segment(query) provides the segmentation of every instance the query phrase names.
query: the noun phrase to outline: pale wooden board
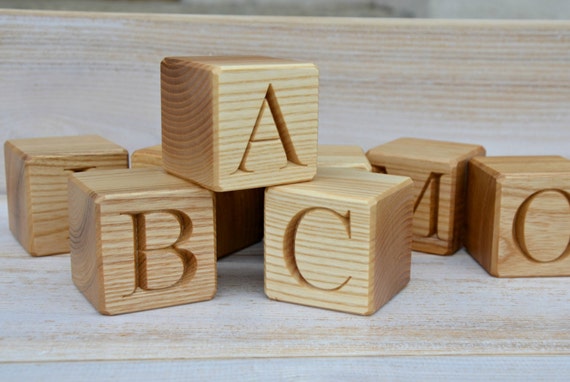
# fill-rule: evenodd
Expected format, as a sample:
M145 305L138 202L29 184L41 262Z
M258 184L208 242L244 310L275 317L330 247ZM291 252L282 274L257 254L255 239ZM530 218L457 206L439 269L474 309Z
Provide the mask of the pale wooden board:
M146 361L33 363L0 364L0 374L5 381L15 381L32 380L40 375L42 381L48 380L60 382L86 380L152 381L165 380L174 382L201 381L300 381L343 381L374 382L386 380L424 381L503 381L507 380L518 381L539 380L552 382L565 381L570 373L570 357L564 356L547 358L540 356L518 357L505 357L487 356L467 357L463 356L453 357L371 357L261 359Z
M489 155L508 154L555 154L570 157L570 21L471 21L257 17L65 13L33 12L1 10L0 15L0 84L0 140L44 135L99 134L115 141L131 150L152 145L160 141L159 63L163 57L174 55L218 55L235 54L268 55L316 62L320 70L320 143L357 144L366 149L401 136L413 136L485 144ZM0 190L4 190L4 176L0 176Z
M6 197L0 196L0 375L41 375L49 370L76 376L81 364L93 375L121 374L123 363L130 370L169 370L173 363L182 374L189 367L182 362L193 360L199 372L206 373L205 368L212 368L221 380L234 365L244 375L283 370L284 376L295 376L296 370L310 374L313 363L324 373L341 370L370 378L376 370L412 375L424 372L428 375L489 375L485 365L503 376L541 375L536 373L543 371L550 377L566 376L570 359L570 333L567 326L570 313L570 278L498 279L491 277L464 251L450 257L413 254L411 282L403 291L373 316L366 317L271 301L263 295L263 262L260 244L218 261L218 295L212 301L112 317L99 315L71 283L69 255L35 258L28 256L7 231ZM273 361L266 364L253 357ZM296 357L310 357L302 361Z

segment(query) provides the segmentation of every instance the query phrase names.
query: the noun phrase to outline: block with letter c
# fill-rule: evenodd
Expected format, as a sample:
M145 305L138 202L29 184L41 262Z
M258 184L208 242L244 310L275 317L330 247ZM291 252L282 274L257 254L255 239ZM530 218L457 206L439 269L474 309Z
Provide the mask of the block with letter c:
M265 207L265 290L268 297L276 300L370 316L407 285L410 275L413 206L413 183L410 178L365 172L351 169L331 168L319 168L315 179L309 182L271 187L266 190Z

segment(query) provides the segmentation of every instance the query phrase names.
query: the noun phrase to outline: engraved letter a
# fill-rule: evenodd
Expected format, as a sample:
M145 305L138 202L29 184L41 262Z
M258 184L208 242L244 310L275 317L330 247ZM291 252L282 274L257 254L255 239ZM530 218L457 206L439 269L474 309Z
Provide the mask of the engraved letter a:
M273 87L270 83L260 109L250 136L247 146L237 170L235 171L254 172L261 169L270 170L277 170L292 165L305 166L298 157Z

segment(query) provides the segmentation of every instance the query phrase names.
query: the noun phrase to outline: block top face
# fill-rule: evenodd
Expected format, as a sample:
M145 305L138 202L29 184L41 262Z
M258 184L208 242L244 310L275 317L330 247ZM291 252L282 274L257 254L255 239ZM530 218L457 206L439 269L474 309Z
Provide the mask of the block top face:
M368 151L367 156L373 162L389 162L391 158L404 158L411 160L443 164L453 164L474 156L480 154L485 154L485 150L481 145L431 140L415 138L400 138L376 147Z
M187 57L168 57L162 60L162 65L169 66L184 66L200 68L214 72L248 70L257 70L267 68L273 68L284 67L288 68L297 67L307 67L316 68L313 64L294 60L260 56L189 56Z
M171 193L175 193L181 190L187 189L195 191L198 190L208 191L200 187L176 177L168 174L160 168L156 167L150 168L128 169L109 170L97 172L84 172L73 174L70 180L89 189L90 194L99 199L131 199L142 193L151 192L157 195L163 195Z
M495 178L532 175L537 176L543 175L550 176L553 174L563 173L570 174L570 160L561 156L496 156L494 157L478 157L471 159L473 163Z
M361 168L368 171L372 170L370 163L364 153L364 152L360 146L344 145L318 145L318 166L325 167L338 167L357 168Z
M270 190L272 192L277 192L281 191L301 195L305 195L318 196L331 199L338 198L360 202L373 203L381 197L396 192L405 187L414 183L409 177L372 173L353 169L335 168L318 168L316 177L312 181L279 186Z
M108 140L97 135L86 135L84 136L68 136L39 138L17 139L6 141L6 146L11 146L26 156L28 162L32 163L43 158L66 157L74 157L91 156L100 154L105 155L120 155L128 153L124 148Z

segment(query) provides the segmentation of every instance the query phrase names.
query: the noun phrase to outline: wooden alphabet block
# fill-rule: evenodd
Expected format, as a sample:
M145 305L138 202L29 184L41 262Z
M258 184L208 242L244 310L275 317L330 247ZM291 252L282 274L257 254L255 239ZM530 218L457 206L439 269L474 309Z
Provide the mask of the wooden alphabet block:
M67 179L71 173L97 169L128 168L128 152L123 148L99 136L72 136L70 137L55 137L7 140L4 146L9 222L10 230L25 249L33 256L42 256L69 252L68 227Z
M165 173L161 168L147 168L76 174L70 178L69 188L71 263L73 282L99 312L111 315L182 304L212 299L216 291L216 271L214 217L214 208L211 192L201 187Z
M161 67L162 121L162 140L164 167L168 172L197 183L211 190L220 192L263 187L272 185L311 180L316 172L317 154L318 102L318 70L313 64L265 57L171 57L163 59Z
M413 195L413 182L407 177L391 176L350 169L319 168L316 178L310 182L271 187L266 190L265 243L265 292L269 298L277 300L365 315L372 314L399 292L408 283L410 275Z
M216 217L215 221L216 227L216 250L217 258L225 256L261 241L263 237L263 222L264 188L252 189L213 193ZM162 167L162 152L161 145L136 150L131 157L131 164L133 168L156 167Z
M465 244L467 250L491 275L499 277L554 276L570 276L570 160L556 156L528 157L487 157L473 158L469 164L469 185L467 209L467 232Z
M361 169L367 171L372 171L372 167L362 148L358 146L342 145L318 145L318 167L356 168L357 169Z
M447 142L410 138L403 138L378 146L370 150L366 154L375 171L389 174L410 176L414 181L415 191L413 240L413 250L440 255L454 254L461 246L464 226L464 211L467 173L467 165L470 158L485 155L485 149L478 145Z

